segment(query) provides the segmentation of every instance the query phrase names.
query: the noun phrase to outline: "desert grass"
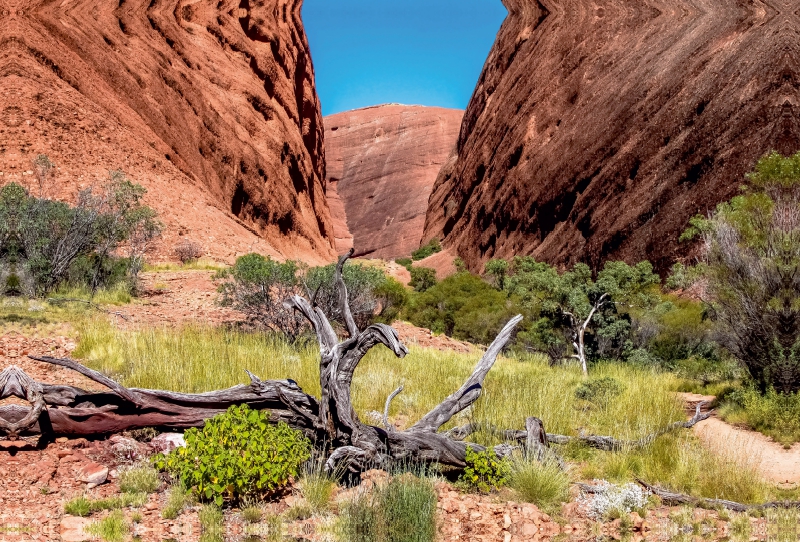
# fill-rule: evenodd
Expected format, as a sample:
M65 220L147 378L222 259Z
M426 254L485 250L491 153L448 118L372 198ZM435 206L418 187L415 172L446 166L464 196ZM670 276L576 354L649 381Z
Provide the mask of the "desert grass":
M147 493L123 493L123 494L100 499L91 499L84 495L80 495L71 499L65 503L64 510L66 514L85 517L95 512L106 510L117 510L129 507L139 507L144 505L147 501Z
M120 490L124 493L144 493L148 494L156 491L160 485L159 473L152 467L146 464L142 464L121 469L119 473L119 484Z
M106 542L121 542L127 538L130 528L125 519L123 514L119 509L111 512L108 516L96 522L90 524L85 528L86 532L95 536Z
M79 326L80 339L76 353L87 365L111 375L130 387L162 389L198 393L249 382L245 368L264 379L293 379L308 393L319 397L318 345L313 338L292 344L279 336L208 327L152 328L133 331L120 331L101 318L85 319ZM483 395L475 405L452 420L448 426L478 421L483 427L522 428L527 416L541 417L548 432L570 435L582 433L608 435L632 442L672 422L686 419L682 404L673 392L680 382L673 374L619 363L596 364L591 368L590 379L610 378L620 383L614 397L594 402L576 397L575 390L585 381L578 366L551 367L541 356L500 357L485 381ZM635 477L700 496L756 503L772 491L767 484L761 482L752 465L703 448L689 431L679 431L660 437L649 446L608 453L573 445L557 450L578 466L582 477L630 481ZM352 387L355 407L361 418L375 424L387 396L401 383L406 388L391 404L390 418L402 426L410 426L464 382L475 366L480 354L465 354L412 347L408 356L398 360L386 347L372 348L357 369ZM470 440L487 445L499 442L492 431L474 434Z
M219 270L229 268L227 264L210 259L210 258L203 257L196 260L192 260L183 264L175 262L155 262L151 264L146 264L143 271L148 272L175 271L200 270Z

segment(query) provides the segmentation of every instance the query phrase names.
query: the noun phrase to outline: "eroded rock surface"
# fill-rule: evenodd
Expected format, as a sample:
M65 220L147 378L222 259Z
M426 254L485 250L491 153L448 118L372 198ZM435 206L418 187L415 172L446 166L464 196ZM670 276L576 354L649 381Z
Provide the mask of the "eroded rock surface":
M348 227L357 256L388 259L406 256L418 248L423 229L428 199L436 176L455 145L463 111L440 108L391 104L340 113L325 118L325 135L329 180L343 203ZM344 252L348 249L346 236L337 237L337 252ZM335 205L331 202L332 213Z
M0 180L32 184L31 160L38 154L47 154L60 168L54 174L56 197L73 197L77 188L104 182L110 169L120 169L150 190L147 199L166 223L165 254L182 236L200 244L209 255L228 259L251 250L313 261L326 261L333 256L333 231L324 193L325 173L322 122L308 47L300 16L302 0L168 0L115 2L23 0L0 0Z
M781 0L746 2L735 0L541 0L505 0L509 11L466 112L454 155L438 176L428 208L424 239L440 236L476 271L489 258L529 253L552 263L588 262L597 268L606 259L653 260L662 271L687 249L677 241L691 215L708 212L719 202L734 196L757 158L773 148L787 155L800 149L800 18L795 1Z

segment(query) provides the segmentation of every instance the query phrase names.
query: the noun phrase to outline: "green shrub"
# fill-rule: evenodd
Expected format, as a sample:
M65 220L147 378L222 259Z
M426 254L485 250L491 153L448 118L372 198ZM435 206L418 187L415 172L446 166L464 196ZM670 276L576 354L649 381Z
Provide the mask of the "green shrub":
M379 268L359 263L348 263L343 267L342 275L348 294L348 300L352 314L358 326L363 329L374 321L379 304L378 289L387 286L382 292L386 295L385 299L402 303L402 295L394 285L386 286L387 278L384 272ZM303 278L306 291L316 295L315 299L317 304L331 321L335 321L344 324L340 310L338 289L334 283L335 263L321 267L315 267L308 269Z
M524 501L535 504L543 510L552 512L558 509L562 502L568 502L570 482L568 474L561 469L558 464L553 461L547 462L530 461L518 459L512 463L512 467L509 484L520 496Z
M410 271L411 267L412 267L413 261L411 258L407 258L403 257L405 258L399 258L395 259L395 263L396 263L404 267Z
M282 488L294 477L298 475L300 465L310 458L310 442L298 431L281 422L276 425L270 424L266 413L242 405L230 407L227 412L208 420L203 428L187 430L185 434L186 446L174 450L168 455L159 455L154 458L156 466L177 476L186 487L190 487L199 497L221 505L225 499L236 500L246 497L262 497Z
M511 472L510 464L508 460L498 457L493 450L476 451L467 446L466 455L466 467L458 479L458 485L468 490L475 490L484 493L500 488L508 483Z
M425 292L437 284L436 272L434 269L425 267L412 267L410 270L411 275L410 286L413 287L416 292Z
M575 393L576 398L594 403L601 406L606 404L612 399L620 395L624 389L623 385L612 377L607 376L599 378L593 379L583 382L576 388Z
M489 344L507 321L513 316L520 307L504 293L498 291L479 277L466 273L459 273L446 278L426 291L413 297L406 311L407 318L415 325L428 328L435 332L481 344Z
M363 494L344 506L340 520L341 538L350 542L433 542L436 538L436 510L437 496L432 484L429 480L414 477L409 474L393 478L384 486L379 486L370 494Z
M377 320L383 323L390 324L397 319L403 309L407 306L410 297L408 291L405 286L395 279L387 276L383 283L375 287L373 293L379 303L380 311Z
M411 257L413 261L417 261L421 260L441 251L442 249L440 241L436 238L432 238L427 244L418 249L412 253Z

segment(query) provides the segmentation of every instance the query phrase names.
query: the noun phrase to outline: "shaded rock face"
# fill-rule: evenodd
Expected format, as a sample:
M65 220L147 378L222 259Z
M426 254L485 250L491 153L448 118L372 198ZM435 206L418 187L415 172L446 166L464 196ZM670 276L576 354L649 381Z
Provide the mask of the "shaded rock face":
M157 209L167 227L165 245L174 244L181 235L198 242L213 256L228 257L252 250L321 262L334 256L332 224L325 197L325 166L322 123L309 51L300 16L301 0L123 0L116 2L25 0L0 0L0 180L28 183L25 175L35 154L46 154L60 167L55 176L60 197L73 195L76 187L103 182L109 169L120 169L150 190L145 200Z
M391 104L345 112L325 117L325 134L328 176L344 206L347 224L357 256L388 259L407 256L418 247L422 236L428 199L437 174L454 147L463 113L459 110L430 107L398 105ZM348 247L337 239L337 251L344 252Z
M439 174L428 206L424 240L439 235L475 270L490 258L526 254L560 265L583 261L597 268L607 259L652 260L661 272L688 249L677 242L691 215L707 212L735 194L758 158L773 148L787 155L800 149L800 19L796 3L789 0L744 1L736 0L663 1L659 0L505 0L510 13L500 31L464 117L455 153Z

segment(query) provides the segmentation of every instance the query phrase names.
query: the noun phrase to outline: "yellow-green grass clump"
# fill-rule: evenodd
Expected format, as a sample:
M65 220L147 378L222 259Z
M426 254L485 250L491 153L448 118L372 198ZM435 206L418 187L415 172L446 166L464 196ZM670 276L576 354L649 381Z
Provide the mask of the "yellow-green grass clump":
M680 383L673 374L616 363L602 363L591 367L589 378L614 382L612 395L587 400L585 394L576 395L576 389L586 382L577 366L551 367L544 358L536 356L500 357L485 381L483 395L475 405L454 418L448 426L470 422L501 428L523 428L526 416L541 417L548 432L568 435L589 434L608 435L631 442L686 416L681 403L673 391ZM79 330L81 338L77 352L90 366L114 376L130 387L170 389L194 394L248 382L245 368L264 379L292 378L308 393L319 397L319 351L314 338L292 345L279 336L216 328L191 327L120 331L100 319L85 321ZM755 502L770 492L769 486L760 482L752 466L703 449L689 431L678 430L641 449L633 448L612 453L596 451L573 445L557 450L579 466L584 478L599 477L622 481L639 477L700 496ZM461 385L474 368L480 354L465 354L412 347L407 358L397 359L387 348L372 348L357 369L352 387L355 409L367 423L374 423L377 413L382 411L387 396L401 383L406 388L392 403L389 417L408 427ZM469 439L481 444L494 444L498 439L489 432L475 434Z

